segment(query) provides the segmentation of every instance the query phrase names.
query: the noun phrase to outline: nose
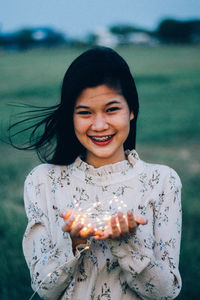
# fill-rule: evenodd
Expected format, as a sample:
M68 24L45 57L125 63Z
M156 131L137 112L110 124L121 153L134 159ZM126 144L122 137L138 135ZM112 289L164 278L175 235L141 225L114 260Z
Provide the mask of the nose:
M95 116L92 123L91 128L92 130L97 131L103 131L109 128L109 126L106 120L105 116L101 115L103 114L99 114Z

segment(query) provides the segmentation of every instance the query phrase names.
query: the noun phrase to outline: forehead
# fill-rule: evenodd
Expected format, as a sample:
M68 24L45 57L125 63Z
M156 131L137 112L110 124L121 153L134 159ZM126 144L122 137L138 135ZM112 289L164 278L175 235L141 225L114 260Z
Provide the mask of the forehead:
M122 94L117 90L106 85L100 85L100 86L89 88L84 89L81 93L77 99L76 104L76 105L85 104L91 105L95 103L95 104L102 103L106 103L112 100L116 100L122 102L122 103L125 102L126 104L126 101Z

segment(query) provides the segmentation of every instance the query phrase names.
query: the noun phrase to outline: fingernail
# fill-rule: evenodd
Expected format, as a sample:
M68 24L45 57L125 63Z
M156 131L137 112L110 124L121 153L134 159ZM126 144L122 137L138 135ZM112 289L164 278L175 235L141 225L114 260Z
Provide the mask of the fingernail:
M70 217L71 213L67 211L66 213L66 211L62 213L62 214L64 218L64 219L68 219Z
M74 220L74 216L70 216L68 220L70 221L70 222Z

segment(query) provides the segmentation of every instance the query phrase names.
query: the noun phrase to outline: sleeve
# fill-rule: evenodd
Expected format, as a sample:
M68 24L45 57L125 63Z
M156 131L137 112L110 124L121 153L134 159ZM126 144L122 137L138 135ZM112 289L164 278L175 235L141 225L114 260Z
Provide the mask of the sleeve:
M23 250L26 261L30 270L32 289L36 292L44 299L54 300L59 298L59 297L64 291L69 294L73 290L74 280L74 274L79 261L80 253L78 250L73 255L71 238L68 233L63 233L61 229L58 235L57 243L53 243L51 237L49 220L47 212L47 207L45 191L45 184L36 178L35 173L30 173L25 182L24 191L24 196L25 208L28 219L28 223L23 240Z
M147 233L144 233L142 238L142 231L145 226L138 226L137 232L127 241L123 241L109 240L108 243L113 255L117 257L120 266L123 272L121 278L124 282L124 285L128 284L128 285L142 300L166 300L176 298L181 289L181 280L178 268L180 248L181 230L181 189L182 185L178 176L174 170L170 169L170 173L162 191L153 207L154 221L153 219L154 235L154 241L150 247L148 241L149 238Z

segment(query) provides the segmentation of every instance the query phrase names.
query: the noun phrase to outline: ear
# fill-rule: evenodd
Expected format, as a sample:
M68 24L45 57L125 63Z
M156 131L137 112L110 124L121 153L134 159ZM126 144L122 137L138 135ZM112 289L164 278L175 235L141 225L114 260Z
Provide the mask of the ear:
M131 110L130 117L130 121L134 119L134 115L132 111Z

